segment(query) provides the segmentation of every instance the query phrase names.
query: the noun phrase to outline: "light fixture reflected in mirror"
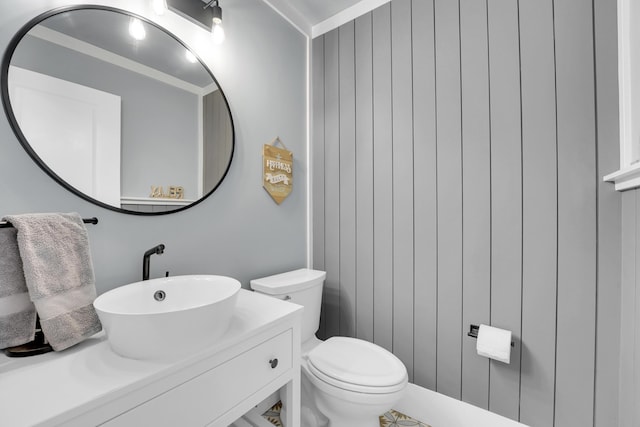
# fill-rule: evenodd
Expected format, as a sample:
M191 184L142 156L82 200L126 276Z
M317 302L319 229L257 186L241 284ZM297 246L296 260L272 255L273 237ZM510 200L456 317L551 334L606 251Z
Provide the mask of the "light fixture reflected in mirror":
M188 62L193 63L195 64L198 60L197 58L190 50L186 49L185 50L185 56Z
M157 15L164 15L167 9L167 4L166 0L152 0L152 7L154 11Z
M143 24L139 18L131 17L129 25L129 34L136 40L143 40L146 36L146 32Z

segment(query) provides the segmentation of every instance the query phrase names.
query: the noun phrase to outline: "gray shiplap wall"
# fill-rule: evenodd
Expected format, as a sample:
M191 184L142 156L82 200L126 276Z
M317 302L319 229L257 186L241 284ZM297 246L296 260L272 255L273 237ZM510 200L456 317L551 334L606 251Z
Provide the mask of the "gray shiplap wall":
M320 335L358 336L392 350L405 363L415 383L534 426L613 426L618 424L620 196L599 178L617 167L617 120L616 45L615 0L548 0L395 0L313 40L312 65L313 127L313 267L327 271ZM511 330L516 342L509 365L480 358L466 333L471 323L484 323Z
M640 424L640 407L638 403L640 399L640 276L639 272L640 246L640 189L623 193L622 206L622 225L623 229L622 248L623 257L622 262L622 284L621 331L621 372L626 372L626 375L621 375L620 390L620 427L634 427Z

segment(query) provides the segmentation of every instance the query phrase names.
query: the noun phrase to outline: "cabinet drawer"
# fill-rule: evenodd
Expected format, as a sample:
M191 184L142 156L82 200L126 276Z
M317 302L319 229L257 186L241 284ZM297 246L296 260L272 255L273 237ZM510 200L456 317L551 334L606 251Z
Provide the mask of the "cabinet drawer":
M111 420L103 425L108 427L145 425L162 426L202 426L213 421L249 396L292 367L292 331L288 330L270 339L198 376Z

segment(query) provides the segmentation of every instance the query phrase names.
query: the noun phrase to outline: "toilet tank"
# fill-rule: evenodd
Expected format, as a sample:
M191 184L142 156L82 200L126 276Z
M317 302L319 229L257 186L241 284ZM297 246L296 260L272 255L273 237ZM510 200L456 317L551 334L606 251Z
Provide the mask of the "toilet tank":
M287 300L303 306L304 308L302 320L302 333L301 340L304 342L313 337L319 328L320 314L323 284L327 272L303 268L292 271L257 279L251 280L250 285L254 291L269 295L280 299Z

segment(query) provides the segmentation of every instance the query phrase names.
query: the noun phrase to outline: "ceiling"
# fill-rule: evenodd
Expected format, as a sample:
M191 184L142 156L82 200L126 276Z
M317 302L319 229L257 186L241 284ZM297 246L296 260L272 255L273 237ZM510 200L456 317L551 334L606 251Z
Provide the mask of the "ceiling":
M286 18L302 32L312 37L315 37L357 17L389 1L390 0L263 0Z
M325 0L321 1L313 0L288 0L289 3L301 13L312 26L326 20L331 17L361 1L359 0Z
M145 25L146 35L144 41L136 41L130 35L128 29L131 17L117 11L88 8L69 11L51 16L32 29L28 34L105 61L118 64L125 68L131 67L148 75L150 71L159 78L173 77L194 87L189 90L197 92L206 88L210 92L215 86L210 73L199 61L191 62L186 57L186 47L170 34L153 25ZM135 64L128 64L125 60L132 60ZM138 69L139 65L147 68ZM155 73L163 73L163 77Z

